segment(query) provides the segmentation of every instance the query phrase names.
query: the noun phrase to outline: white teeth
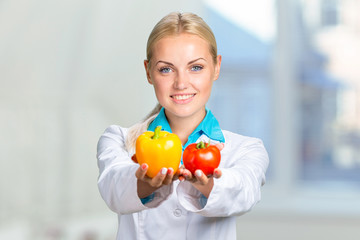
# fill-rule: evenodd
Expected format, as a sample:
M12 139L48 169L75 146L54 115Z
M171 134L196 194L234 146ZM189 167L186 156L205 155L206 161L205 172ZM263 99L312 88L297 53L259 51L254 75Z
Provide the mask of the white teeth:
M194 96L194 94L189 94L191 95L177 95L173 96L173 98L179 100L183 100L188 99Z

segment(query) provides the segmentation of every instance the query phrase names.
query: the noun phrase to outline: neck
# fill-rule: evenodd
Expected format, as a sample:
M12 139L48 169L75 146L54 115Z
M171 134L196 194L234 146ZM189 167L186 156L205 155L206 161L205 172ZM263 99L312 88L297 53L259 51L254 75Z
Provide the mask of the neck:
M206 111L204 107L203 111L200 111L191 116L187 117L181 117L173 116L170 114L166 114L169 124L171 128L172 132L178 135L183 145L187 142L189 136L196 128L201 122L204 118L206 114Z

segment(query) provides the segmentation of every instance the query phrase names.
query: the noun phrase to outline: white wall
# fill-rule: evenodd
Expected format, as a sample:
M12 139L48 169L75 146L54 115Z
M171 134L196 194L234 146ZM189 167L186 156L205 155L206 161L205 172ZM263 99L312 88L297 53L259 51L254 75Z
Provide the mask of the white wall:
M61 1L47 0L2 0L0 6L0 150L1 154L0 195L0 236L7 236L7 239L40 239L47 228L52 234L61 231L63 225L78 218L86 223L103 215L112 219L111 223L116 226L116 218L107 208L99 195L96 183L98 172L95 155L97 140L106 127L112 124L128 126L140 120L154 107L156 103L152 88L146 81L143 63L147 38L154 24L170 11L191 11L201 15L202 7L201 2L187 0L170 2L165 0L151 1L128 1L110 0L102 1L80 0L65 0ZM75 222L70 228L76 228Z

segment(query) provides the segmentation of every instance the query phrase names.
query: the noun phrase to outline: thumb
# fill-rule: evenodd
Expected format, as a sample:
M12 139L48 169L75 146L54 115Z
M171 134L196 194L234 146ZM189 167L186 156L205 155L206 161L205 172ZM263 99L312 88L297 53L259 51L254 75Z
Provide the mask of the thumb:
M215 146L221 151L224 147L224 143L217 143Z

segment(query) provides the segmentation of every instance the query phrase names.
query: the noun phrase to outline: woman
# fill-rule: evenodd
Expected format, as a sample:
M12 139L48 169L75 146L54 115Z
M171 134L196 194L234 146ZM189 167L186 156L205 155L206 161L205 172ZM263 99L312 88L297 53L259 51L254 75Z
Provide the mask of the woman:
M268 157L261 140L232 133L221 129L216 119L206 106L214 81L218 79L221 65L221 56L217 54L215 37L206 23L197 15L189 13L171 13L159 21L149 36L147 47L147 58L144 62L148 82L153 86L159 104L143 122L128 129L113 125L106 129L98 144L98 164L100 171L98 182L100 192L107 205L118 214L119 224L117 239L236 239L236 217L250 210L260 199L260 189L265 181L265 174L268 164ZM138 165L130 160L135 151L134 146L137 137L146 130L154 131L155 127L160 125L166 131L178 134L184 148L193 142L206 141L216 145L221 151L221 162L219 168L215 169L212 176L206 176L201 170L197 170L194 177L187 169L181 168L175 174L173 169L162 169L153 179L146 176L147 164Z

